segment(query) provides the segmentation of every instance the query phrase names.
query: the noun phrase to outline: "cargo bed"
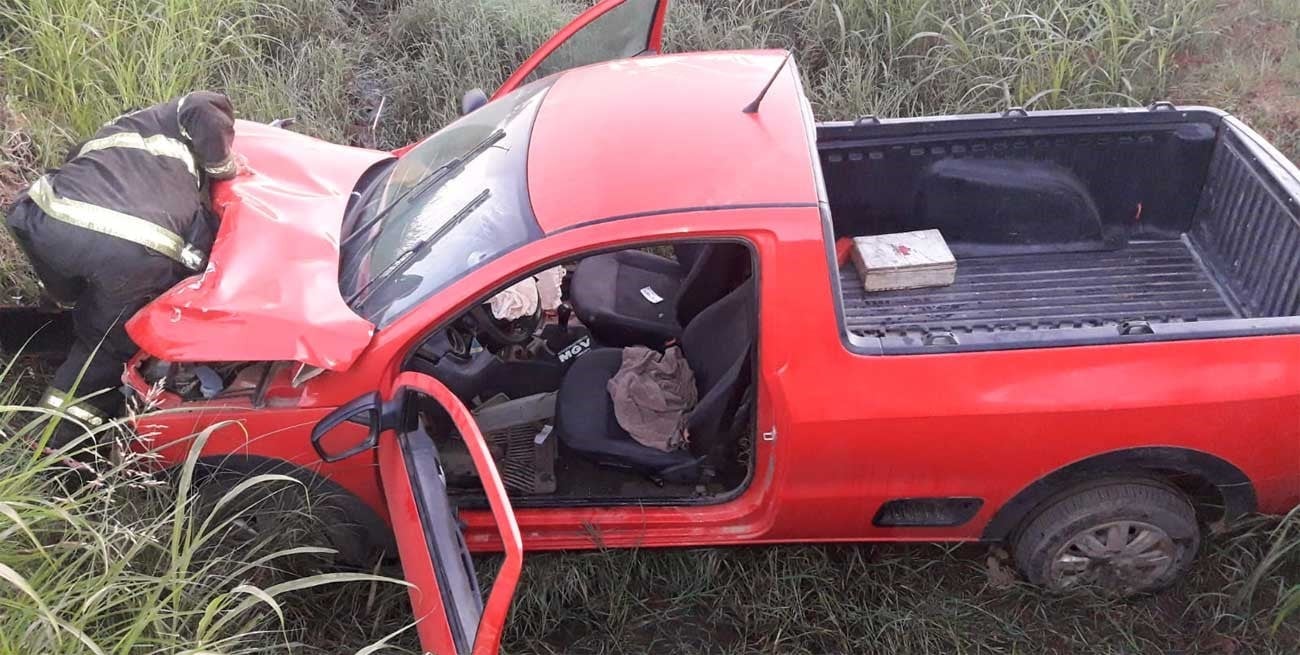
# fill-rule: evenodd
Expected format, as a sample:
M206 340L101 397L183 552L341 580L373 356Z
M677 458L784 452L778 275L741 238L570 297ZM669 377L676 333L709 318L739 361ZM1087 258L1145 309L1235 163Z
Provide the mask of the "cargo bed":
M1250 129L1221 111L1199 108L1183 110L1164 104L1145 110L1060 111L881 121L872 118L818 125L819 161L826 181L828 257L840 238L939 229L956 259L956 282L950 286L867 293L853 264L841 265L834 279L846 346L863 354L904 354L966 350L988 350L1300 333L1300 171Z
M845 322L849 330L861 336L879 337L911 335L926 339L937 333L968 334L976 332L1033 330L1114 325L1139 321L1168 323L1231 318L1236 316L1228 298L1218 288L1189 245L1182 240L1134 243L1122 250L1110 252L1052 253L961 259L958 264L956 282L948 287L866 293L852 264L840 268Z

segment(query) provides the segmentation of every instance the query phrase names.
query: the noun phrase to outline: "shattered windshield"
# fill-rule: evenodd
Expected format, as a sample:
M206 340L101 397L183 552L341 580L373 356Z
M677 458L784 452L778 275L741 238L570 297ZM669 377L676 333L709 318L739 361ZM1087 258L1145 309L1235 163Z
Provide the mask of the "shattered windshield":
M532 121L550 83L542 81L521 88L461 118L411 149L365 195L341 247L340 290L354 311L382 328L456 279L503 254L541 236L528 201L526 182L526 156Z

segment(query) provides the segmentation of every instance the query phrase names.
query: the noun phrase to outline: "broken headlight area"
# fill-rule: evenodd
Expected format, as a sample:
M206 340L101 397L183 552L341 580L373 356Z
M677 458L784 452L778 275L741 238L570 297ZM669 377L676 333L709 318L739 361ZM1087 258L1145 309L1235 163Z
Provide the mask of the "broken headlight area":
M148 385L175 394L184 400L202 400L244 394L252 394L256 389L268 364L263 362L180 363L170 362L155 358L147 358L139 366L140 375Z

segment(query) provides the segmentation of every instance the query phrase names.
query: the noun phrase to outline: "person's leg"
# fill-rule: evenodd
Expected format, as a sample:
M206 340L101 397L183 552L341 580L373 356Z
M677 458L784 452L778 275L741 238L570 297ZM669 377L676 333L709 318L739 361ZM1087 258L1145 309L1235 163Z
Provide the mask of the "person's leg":
M122 250L107 262L103 274L95 276L78 301L73 314L76 340L65 361L56 372L45 398L50 407L57 405L69 414L93 427L121 412L124 398L118 391L125 363L139 350L125 330L125 323L134 313L179 279L178 269L170 260L147 253L134 244L125 244L139 250L123 247L124 242L106 243L106 250Z
M64 413L76 421L60 421L47 444L49 448L61 448L84 434L85 427L93 430L102 426L121 406L121 395L110 388L120 376L120 364L115 364L96 350L97 344L88 343L78 336L64 362L60 365L40 401L43 407ZM84 397L93 393L94 397Z
M104 332L112 326L111 319L107 322L101 299L89 291L79 297L73 312L75 339L66 358L56 371L40 402L42 406L65 413L77 422L60 421L47 446L51 448L60 448L84 434L82 424L94 430L121 411L122 397L116 390L122 374L122 366L130 355L124 356L110 344Z

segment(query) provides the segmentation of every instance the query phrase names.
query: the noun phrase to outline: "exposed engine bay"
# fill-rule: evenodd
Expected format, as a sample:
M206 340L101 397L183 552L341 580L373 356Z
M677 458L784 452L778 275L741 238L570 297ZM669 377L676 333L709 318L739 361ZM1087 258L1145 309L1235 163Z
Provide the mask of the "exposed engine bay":
M274 363L270 362L179 363L169 362L155 358L147 358L140 366L140 373L149 384L175 394L188 401L211 399L236 395L253 395Z

